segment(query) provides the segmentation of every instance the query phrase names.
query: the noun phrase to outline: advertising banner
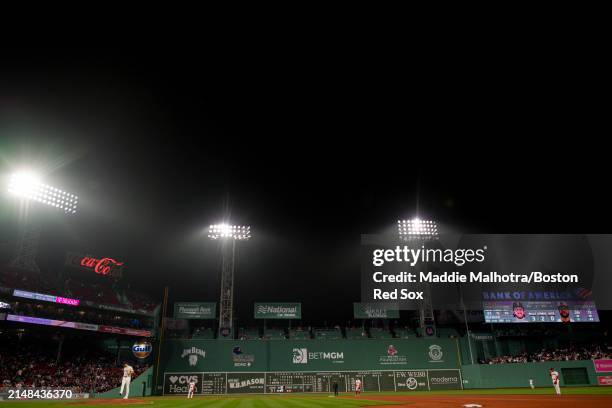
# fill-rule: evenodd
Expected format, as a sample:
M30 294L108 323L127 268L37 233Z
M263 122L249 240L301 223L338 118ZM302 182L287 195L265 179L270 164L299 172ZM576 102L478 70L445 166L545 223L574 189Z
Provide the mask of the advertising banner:
M165 373L163 391L164 395L187 395L190 381L194 381L196 384L195 394L202 394L202 373Z
M254 319L301 319L301 303L255 303L254 308Z
M388 371L394 370L457 369L459 365L456 340L439 338L421 338L417 339L386 339L321 341L299 340L291 340L264 342L255 340L235 341L224 341L201 339L180 340L168 339L163 345L160 364L164 372L230 372L234 371L249 372L257 371L266 372L345 371L375 370Z
M140 330L128 328L109 326L85 323L77 322L73 322L57 320L26 316L7 314L7 320L16 322L59 327L77 329L81 330L96 331L107 333L119 334L132 336L147 337L151 337L152 333L147 330Z
M66 255L65 265L68 266L90 271L100 275L120 278L123 272L124 262L112 258L106 257L97 258L89 255L80 254L78 253L68 252Z
M597 376L598 385L603 386L612 386L612 376Z
M265 373L227 373L227 394L248 393L264 393L265 385Z
M597 360L593 360L594 368L595 368L595 372L600 373L608 373L608 372L612 373L612 359L595 359Z
M429 384L430 390L441 390L462 389L462 385L461 378L459 370L428 370Z
M391 319L399 318L399 312L398 305L393 306L393 304L387 303L353 303L354 315L354 319L363 319L386 318L393 318Z
M257 371L267 371L268 342L258 341L229 341L207 340L169 340L164 343L161 355L161 365L166 372L219 372L234 371L238 372Z
M68 298L52 295L31 292L15 289L12 296L25 298L34 300L50 302L54 303L58 303L73 306L79 306L80 300L76 299Z
M155 312L139 309L132 309L110 305L100 304L93 302L87 301L82 302L87 306L101 309L102 310L107 310L126 313L136 314L150 316L154 316Z
M269 357L270 371L309 371L364 370L440 369L445 368L458 368L459 364L455 340L439 338L422 338L413 340L398 339L376 340L303 341L289 340L271 344Z
M421 391L428 390L428 381L427 370L411 370L409 371L395 371L395 377L396 387L397 391Z
M216 319L216 303L212 302L178 302L174 304L174 318L179 319Z

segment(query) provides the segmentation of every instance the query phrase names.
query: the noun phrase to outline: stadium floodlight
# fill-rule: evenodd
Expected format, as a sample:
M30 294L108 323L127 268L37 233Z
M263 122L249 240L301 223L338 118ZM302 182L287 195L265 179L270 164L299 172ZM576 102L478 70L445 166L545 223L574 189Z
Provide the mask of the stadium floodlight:
M51 186L45 184L41 182L39 177L33 173L27 172L20 172L12 175L9 182L8 192L22 198L38 202L48 206L60 209L69 214L75 214L78 203L78 197L75 195Z
M227 223L209 225L208 234L209 239L220 241L222 259L221 282L220 304L219 311L219 334L220 338L232 338L234 333L233 328L234 279L236 254L236 246L238 241L245 241L251 238L250 226L231 225Z
M250 226L239 226L224 224L209 225L208 237L215 240L218 239L247 240L251 238L250 230Z
M407 220L398 220L398 232L401 239L413 239L415 238L430 239L436 238L438 234L437 226L436 222L428 220L422 220L418 218Z

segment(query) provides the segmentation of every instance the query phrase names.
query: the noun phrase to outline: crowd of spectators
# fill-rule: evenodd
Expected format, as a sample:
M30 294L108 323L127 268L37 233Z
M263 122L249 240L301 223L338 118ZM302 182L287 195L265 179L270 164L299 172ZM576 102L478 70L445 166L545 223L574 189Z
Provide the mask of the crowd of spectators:
M154 311L158 304L148 296L132 290L128 284L124 284L106 277L91 276L87 279L81 279L74 276L61 279L51 274L17 269L5 266L0 266L0 287L6 288L6 292L16 289L45 294L55 295L78 299L82 302L87 301L99 304L135 310L144 310L150 312Z
M2 266L4 267L0 267L0 286L9 288L41 292L57 296L58 292L57 288L49 278L38 272L34 272L26 270L12 268Z
M154 320L150 317L142 316L120 315L108 311L102 312L101 311L77 309L68 306L63 307L53 304L48 305L40 303L16 302L11 309L11 313L18 315L77 322L123 327L138 329L152 329Z
M497 364L516 363L535 362L558 361L592 360L597 359L608 359L612 358L612 350L608 347L596 344L582 346L575 346L553 349L543 349L537 352L531 353L524 352L513 355L509 355L494 357L479 361L484 364Z
M42 347L33 344L19 345L14 342L8 342L0 346L0 376L1 386L5 388L63 388L70 389L77 393L104 392L120 386L123 372L121 364L117 364L115 358L112 354L86 347L66 353L57 359L57 347ZM149 367L134 365L135 377Z

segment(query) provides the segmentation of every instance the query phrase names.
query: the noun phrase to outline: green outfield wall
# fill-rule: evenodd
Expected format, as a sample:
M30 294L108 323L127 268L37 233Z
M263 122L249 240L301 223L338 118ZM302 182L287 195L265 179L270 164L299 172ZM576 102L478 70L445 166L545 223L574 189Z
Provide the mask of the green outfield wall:
M161 352L161 368L163 372L178 371L210 372L297 371L321 371L419 369L460 368L457 340L436 338L431 339L339 340L316 341L308 340L249 341L188 340L165 340Z
M153 373L155 373L152 366L131 381L130 390L130 397L135 398L143 396L143 388L144 390L144 396L150 396L152 392ZM92 394L91 397L96 398L118 398L119 394L120 386L109 391L101 393L96 394Z
M158 392L166 394L186 394L186 385L191 380L196 382L199 394L298 392L328 392L333 382L338 382L340 391L352 391L357 379L361 380L365 391L381 391L447 389L461 389L459 346L456 339L435 339L339 340L317 341L307 340L247 341L189 340L165 340L161 350Z
M558 361L531 363L483 364L465 365L461 367L464 389L483 388L529 387L529 378L533 379L535 387L553 387L548 369L555 368L560 374L561 386L574 386L597 385L597 379L592 360L583 360L579 361Z

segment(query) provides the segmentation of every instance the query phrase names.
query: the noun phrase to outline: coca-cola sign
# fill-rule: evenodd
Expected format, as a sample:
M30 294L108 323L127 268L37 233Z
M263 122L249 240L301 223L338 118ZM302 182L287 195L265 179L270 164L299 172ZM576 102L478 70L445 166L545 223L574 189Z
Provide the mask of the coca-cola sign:
M109 257L99 258L89 255L85 255L73 253L67 253L66 265L90 270L100 275L116 277L121 277L124 262Z

